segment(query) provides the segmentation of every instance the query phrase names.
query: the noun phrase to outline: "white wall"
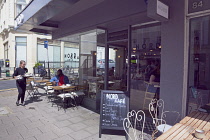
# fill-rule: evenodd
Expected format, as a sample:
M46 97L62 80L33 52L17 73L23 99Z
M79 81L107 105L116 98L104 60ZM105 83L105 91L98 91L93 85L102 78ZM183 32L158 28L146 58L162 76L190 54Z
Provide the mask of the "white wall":
M2 3L0 5L0 33L4 30L14 26L14 19L15 15L13 14L15 14L14 3L16 1L12 0L6 0L5 4L4 1L5 0L2 0Z
M0 34L0 59L3 59L4 57L4 48L2 36Z

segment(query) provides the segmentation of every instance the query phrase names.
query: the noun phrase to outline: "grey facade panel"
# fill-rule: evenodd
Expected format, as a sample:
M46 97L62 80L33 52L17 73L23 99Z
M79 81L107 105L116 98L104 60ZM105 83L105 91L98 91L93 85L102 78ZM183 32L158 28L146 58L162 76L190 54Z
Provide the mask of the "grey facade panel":
M165 102L165 110L170 111L176 111L180 113L181 115L182 111L182 107L183 103L182 101L183 93L183 86L184 64L184 49L185 35L184 37L185 31L185 1L181 0L177 0L175 1L170 1L170 17L169 21L165 22L162 23L161 28L161 36L162 44L161 42L162 47L161 54L161 80L160 87L161 85L160 94L160 98L164 100ZM174 115L171 115L167 116L167 122L173 123L176 119L176 115L172 114Z

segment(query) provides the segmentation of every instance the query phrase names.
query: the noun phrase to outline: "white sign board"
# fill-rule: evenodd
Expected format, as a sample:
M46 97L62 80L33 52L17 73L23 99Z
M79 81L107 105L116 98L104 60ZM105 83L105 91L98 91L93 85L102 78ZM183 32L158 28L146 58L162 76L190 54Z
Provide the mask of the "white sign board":
M163 3L158 0L157 1L157 14L167 19L169 18L169 7Z

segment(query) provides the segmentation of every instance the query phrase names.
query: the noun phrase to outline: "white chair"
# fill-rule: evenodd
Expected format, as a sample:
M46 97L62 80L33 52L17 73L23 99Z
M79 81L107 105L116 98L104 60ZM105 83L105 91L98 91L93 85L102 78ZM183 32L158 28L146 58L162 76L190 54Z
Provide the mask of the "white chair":
M35 81L30 81L26 86L26 90L28 94L26 98L27 99L30 95L32 98L33 101L35 95L37 94L35 93L39 93L38 90L38 88L34 82Z
M70 105L71 102L71 105L77 108L77 105L75 97L75 96L71 93L75 91L75 88L74 87L70 87L70 88L62 90L62 93L56 96L59 98L58 101L61 101L57 103L58 109L59 111L59 104L61 104L60 107L62 106L64 109L65 111L65 105L67 102L67 105Z
M53 86L51 82L46 82L46 85L43 87L47 95L46 97L48 98L48 102L52 101L52 100L55 95L54 96L55 92L52 88Z
M145 118L145 113L141 110L140 109L137 113L135 110L131 110L133 111L127 113L127 117L123 120L123 126L126 133L129 138L129 139L134 140L144 140L144 134ZM137 127L137 122L140 122L142 127L141 128L140 135L137 134L136 125ZM131 132L133 133L129 133L129 129L133 130ZM135 121L132 121L133 120Z
M151 116L153 120L153 124L155 125L156 130L152 133L152 137L154 138L156 133L160 132L163 133L170 129L172 126L168 124L167 123L165 119L166 118L166 114L169 113L173 113L177 114L177 117L174 123L177 121L180 116L180 113L175 111L164 111L164 101L162 99L156 100L158 99L152 99L150 104L149 105L149 111Z
M63 93L61 94L60 94L57 96L61 99L61 103L65 111L65 101L69 100L67 99L71 99L75 100L73 95L70 93ZM57 102L58 109L59 111L59 107Z

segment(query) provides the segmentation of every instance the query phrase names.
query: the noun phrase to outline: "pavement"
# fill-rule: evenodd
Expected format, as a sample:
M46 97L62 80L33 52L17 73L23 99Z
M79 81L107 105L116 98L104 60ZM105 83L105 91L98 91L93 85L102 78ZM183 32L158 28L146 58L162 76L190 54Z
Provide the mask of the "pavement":
M17 90L10 90L8 91L0 92L0 140L126 140L124 136L111 135L107 135L103 134L101 139L99 137L99 118L100 118L99 114L93 112L80 106L76 109L77 108L67 108L66 112L62 109L58 110L57 106L55 105L52 107L48 101L43 91L39 90L40 92L40 97L32 102L31 100L27 100L26 106L16 106L15 103L17 96Z

